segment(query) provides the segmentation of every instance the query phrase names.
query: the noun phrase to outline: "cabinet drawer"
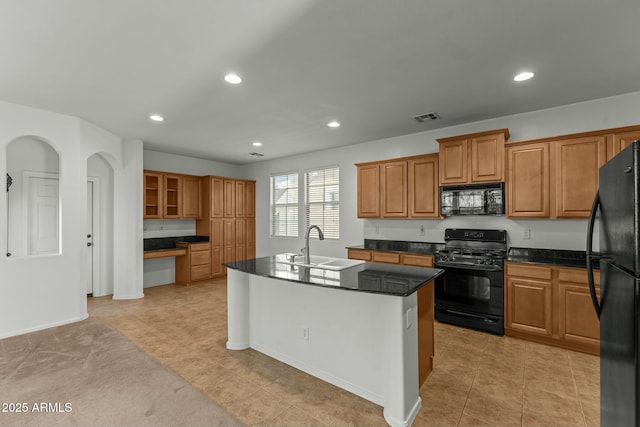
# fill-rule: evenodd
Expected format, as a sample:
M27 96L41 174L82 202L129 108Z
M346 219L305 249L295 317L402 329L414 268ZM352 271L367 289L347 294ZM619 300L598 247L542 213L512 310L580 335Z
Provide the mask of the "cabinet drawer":
M538 279L542 279L551 280L552 272L550 267L535 266L531 265L519 264L515 264L507 263L507 276L515 276L531 278Z
M205 251L210 249L210 242L204 242L202 243L195 243L190 245L191 251L194 252L201 251Z
M210 278L211 272L211 265L209 264L210 265L206 265L191 267L191 281L193 281Z
M561 282L570 282L584 284L588 284L587 272L586 269L571 269L559 268L558 271L558 280ZM594 271L594 280L596 285L600 285L600 275L599 271Z
M373 251L373 261L376 262L386 263L399 264L400 262L400 254L394 253L383 252L379 252L375 251L374 253Z
M208 264L210 264L211 260L211 254L210 250L204 250L206 251L202 251L192 252L191 257L191 266L198 266Z
M348 258L350 259L354 259L367 261L371 261L372 257L372 252L368 250L350 249L348 249Z
M405 265L432 268L434 264L433 256L429 255L419 255L401 254L401 264Z

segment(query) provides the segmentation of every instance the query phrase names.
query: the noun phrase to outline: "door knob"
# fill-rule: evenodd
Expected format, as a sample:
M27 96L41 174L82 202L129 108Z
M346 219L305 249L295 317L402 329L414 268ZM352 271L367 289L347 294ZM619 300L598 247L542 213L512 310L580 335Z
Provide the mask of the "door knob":
M93 236L91 234L87 234L87 238L91 238Z
M91 242L87 242L87 247L91 247L92 245L92 243Z

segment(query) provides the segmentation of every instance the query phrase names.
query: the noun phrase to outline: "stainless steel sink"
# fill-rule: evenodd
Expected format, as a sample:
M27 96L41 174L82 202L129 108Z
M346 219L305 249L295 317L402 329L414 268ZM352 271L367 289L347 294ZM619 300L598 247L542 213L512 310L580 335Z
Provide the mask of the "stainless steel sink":
M276 255L276 262L297 266L301 266L331 270L341 270L359 265L365 262L361 260L346 259L320 256L310 256L310 263L305 263L303 255L295 255L287 253Z

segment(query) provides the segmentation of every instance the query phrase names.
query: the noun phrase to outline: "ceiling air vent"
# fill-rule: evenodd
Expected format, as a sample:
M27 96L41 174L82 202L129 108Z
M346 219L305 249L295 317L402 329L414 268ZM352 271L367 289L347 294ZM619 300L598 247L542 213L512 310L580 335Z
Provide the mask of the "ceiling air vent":
M264 154L256 152L253 152L248 154L251 156L258 157L263 157L264 155Z
M438 114L434 112L429 112L431 113L428 113L412 117L416 120L416 121L421 123L427 121L436 120L439 118Z

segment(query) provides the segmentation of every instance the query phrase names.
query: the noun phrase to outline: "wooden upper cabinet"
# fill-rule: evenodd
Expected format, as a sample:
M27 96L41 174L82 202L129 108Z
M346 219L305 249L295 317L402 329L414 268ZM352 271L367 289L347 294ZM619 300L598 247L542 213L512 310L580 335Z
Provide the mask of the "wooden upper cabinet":
M223 209L224 203L224 191L223 178L215 177L210 177L210 212L210 216L213 218L222 218L224 213Z
M612 156L618 153L628 146L632 144L636 140L640 140L640 128L637 129L619 132L617 132L612 135L613 143L613 149Z
M145 171L143 178L144 189L143 214L143 219L159 219L163 218L163 185L164 183L162 174L148 171Z
M555 218L588 218L595 195L598 189L598 177L599 169L606 161L606 137L603 135L561 140L553 142L554 147L555 177Z
M235 180L229 179L223 179L223 216L226 218L231 218L235 217Z
M182 214L184 218L202 218L201 195L201 177L185 175L182 181Z
M382 163L380 167L381 177L381 213L383 218L406 217L408 212L407 195L408 182L407 173L407 161L395 161L391 162Z
M504 181L504 167L505 157L504 150L505 142L510 136L508 129L500 129L489 131L438 139L439 147L439 163L440 185L468 184L473 183Z
M414 218L440 218L439 199L439 155L436 153L414 159L408 160L408 187L409 217Z
M164 174L164 218L175 219L182 218L182 176L178 175Z
M380 218L380 168L378 164L366 164L364 165L357 165L357 214L358 218Z
M468 139L450 141L441 143L439 148L440 176L440 185L457 184L463 184L468 182Z
M245 196L246 185L245 181L237 180L235 183L235 218L243 218L247 215L245 210L246 202Z
M507 178L506 182L507 198L507 217L549 218L550 214L550 164L549 143L533 143L524 145L511 146L507 147Z
M504 154L505 136L504 132L495 134L476 137L470 140L471 150L471 182L487 182L504 181L504 165L505 159Z

